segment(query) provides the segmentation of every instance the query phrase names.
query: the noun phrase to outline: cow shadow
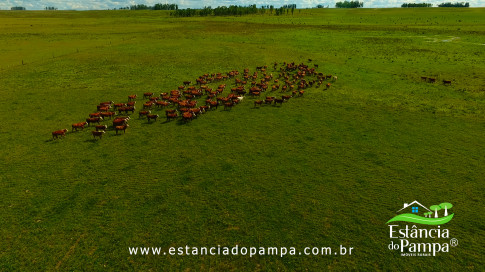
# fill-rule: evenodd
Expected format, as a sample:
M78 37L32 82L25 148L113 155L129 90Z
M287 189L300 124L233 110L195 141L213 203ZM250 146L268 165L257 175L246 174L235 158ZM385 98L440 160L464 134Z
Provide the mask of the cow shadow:
M180 126L185 125L186 125L192 122L194 120L190 121L186 121L182 119L180 119L176 121L176 125Z
M151 125L156 123L158 121L148 121L141 123L142 126Z
M173 122L178 123L181 119L178 118L174 120L173 119L169 120L166 120L160 123L163 124L172 123Z

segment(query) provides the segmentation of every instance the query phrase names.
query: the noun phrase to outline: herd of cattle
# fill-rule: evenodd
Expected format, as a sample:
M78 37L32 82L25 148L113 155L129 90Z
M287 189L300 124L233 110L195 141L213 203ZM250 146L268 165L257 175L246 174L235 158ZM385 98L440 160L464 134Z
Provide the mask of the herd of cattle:
M254 107L259 107L265 105L281 105L293 97L302 97L308 87L319 87L323 85L325 89L329 89L332 82L336 81L338 77L317 72L318 65L309 66L304 64L286 63L282 64L274 63L273 70L276 76L269 72L267 66L256 67L255 71L250 73L249 69L244 69L242 74L235 70L225 73L205 74L197 78L195 82L185 81L176 89L156 95L152 92L147 92L142 95L145 101L138 113L139 119L145 119L149 122L156 121L161 116L153 112L165 110L166 122L177 119L183 122L190 122L202 114L216 109L220 106L228 110L241 103L245 97L252 97ZM117 103L110 101L100 103L97 107L95 112L89 114L85 121L72 124L72 132L82 130L93 125L95 129L90 132L94 139L101 139L108 129L108 125L104 123L108 120L113 120L111 129L118 133L125 133L130 119L135 112L138 95L134 94L128 96L127 102ZM52 132L53 139L58 139L66 136L68 129L63 129ZM233 81L232 87L227 87L227 82ZM278 91L281 98L275 96Z

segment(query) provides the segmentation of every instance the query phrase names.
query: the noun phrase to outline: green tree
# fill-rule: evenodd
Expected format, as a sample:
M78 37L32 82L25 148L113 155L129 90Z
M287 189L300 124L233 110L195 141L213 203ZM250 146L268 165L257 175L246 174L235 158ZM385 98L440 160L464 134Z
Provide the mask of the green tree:
M441 209L440 205L434 205L429 208L432 210L434 210L435 214L435 216L433 217L438 218L438 214L437 211L440 210L441 210Z
M353 1L345 1L343 2L337 2L335 5L336 8L358 8L363 7L364 3L365 2Z
M454 206L450 203L442 203L439 206L446 211L444 211L444 215L445 217L448 216L448 209L452 208Z

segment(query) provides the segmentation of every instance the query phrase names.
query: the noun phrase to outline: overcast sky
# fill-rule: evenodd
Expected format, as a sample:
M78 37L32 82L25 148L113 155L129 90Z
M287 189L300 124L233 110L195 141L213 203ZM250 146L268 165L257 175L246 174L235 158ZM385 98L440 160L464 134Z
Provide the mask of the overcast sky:
M24 7L28 10L41 10L48 6L52 6L62 10L68 9L83 10L100 10L124 7L136 4L140 4L153 5L157 3L173 3L178 4L179 8L200 8L206 6L212 6L213 8L219 6L239 5L246 6L252 4L257 4L258 8L262 5L271 5L278 7L287 4L296 4L298 8L308 8L315 7L319 4L326 6L334 7L336 2L344 0L335 0L331 1L325 0L232 0L149 0L60 0L0 0L0 9L4 10L9 9L14 6L20 6ZM444 2L462 2L459 0L441 0L437 1L403 0L359 0L364 2L364 8L400 7L402 3L406 2L415 3L423 3L421 2L431 3L435 6ZM468 1L464 0L464 2L469 2L471 7L485 7L485 0L472 0Z

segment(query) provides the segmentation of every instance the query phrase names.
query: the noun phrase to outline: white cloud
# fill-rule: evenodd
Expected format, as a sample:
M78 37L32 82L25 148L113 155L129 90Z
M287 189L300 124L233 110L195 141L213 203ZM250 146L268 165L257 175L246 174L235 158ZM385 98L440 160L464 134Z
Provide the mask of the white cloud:
M263 5L271 5L278 7L287 4L296 4L298 8L309 8L314 7L319 4L326 6L334 7L336 1L320 0L77 0L73 1L65 0L2 0L0 3L0 9L7 10L14 6L22 6L29 10L41 10L48 6L56 7L60 10L73 9L79 10L104 9L110 9L124 7L136 4L140 4L153 5L157 3L174 3L179 5L179 8L200 8L206 6L210 6L214 8L218 6L241 5L245 6L255 4L259 7ZM485 0L438 0L440 1L413 0L409 1L405 0L359 0L364 2L364 7L368 8L391 7L400 7L403 2L415 2L420 3L424 2L431 3L435 6L444 2L469 2L471 7L485 7Z

